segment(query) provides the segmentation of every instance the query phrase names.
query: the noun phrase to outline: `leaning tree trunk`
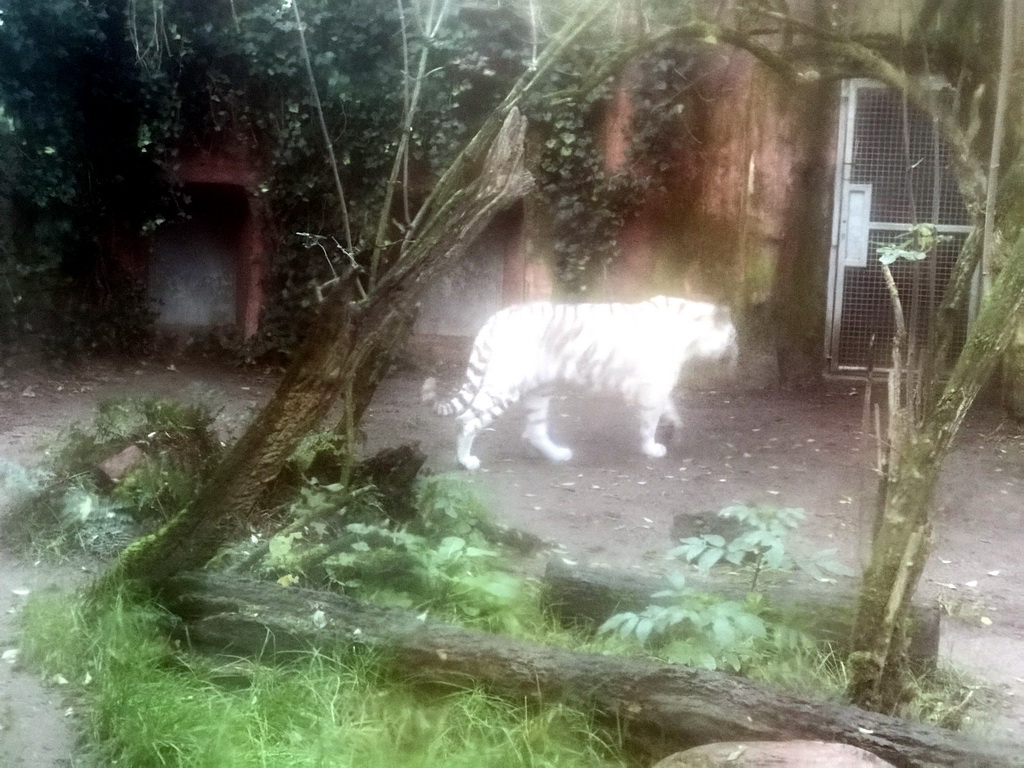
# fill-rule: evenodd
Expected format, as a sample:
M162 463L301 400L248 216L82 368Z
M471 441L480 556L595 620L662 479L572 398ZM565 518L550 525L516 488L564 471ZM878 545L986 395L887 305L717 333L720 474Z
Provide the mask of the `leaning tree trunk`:
M1017 316L1024 305L1024 233L1007 252L1007 259L969 332L968 339L939 397L925 402L922 416L908 415L890 455L882 511L873 542L870 562L864 577L854 632L850 691L857 705L881 711L893 711L902 694L908 673L906 661L906 630L911 601L930 551L931 537L931 507L940 467L963 420L1010 341L1015 326L1009 320Z
M270 401L209 478L192 504L153 536L145 538L125 552L113 574L155 585L180 570L199 567L210 559L222 542L226 519L244 520L304 435L319 424L339 396L344 396L352 425L357 423L385 370L388 357L409 332L417 301L430 277L458 258L498 211L521 197L533 182L522 164L525 120L513 106L501 124L496 116L488 123L502 126L484 158L470 157L462 163L483 166L476 179L450 190L450 195L435 201L434 215L422 227L392 271L382 279L363 302L352 302L351 289L339 288L326 299L299 353ZM483 154L480 142L470 146Z
M606 14L607 1L582 10L544 51L442 176L408 228L397 259L371 287L367 298L352 302L352 285L337 288L326 300L298 354L273 397L200 490L196 499L156 534L137 543L124 552L109 577L134 579L154 588L175 572L205 564L223 542L226 519L245 519L304 435L319 424L339 396L344 398L347 428L356 426L386 368L390 355L409 332L418 299L432 278L463 255L474 238L482 232L495 213L522 197L533 183L523 164L524 120L516 105L564 56L567 50L585 30Z

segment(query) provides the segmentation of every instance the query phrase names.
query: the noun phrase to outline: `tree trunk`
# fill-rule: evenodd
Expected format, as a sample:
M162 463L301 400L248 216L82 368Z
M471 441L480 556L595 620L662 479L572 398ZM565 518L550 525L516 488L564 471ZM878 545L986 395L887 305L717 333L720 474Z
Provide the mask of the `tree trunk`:
M410 329L417 301L430 278L460 256L497 211L521 197L533 182L523 167L522 151L526 120L512 107L491 145L472 144L488 156L476 158L479 176L453 191L448 198L435 200L435 215L420 226L418 236L364 302L353 303L351 284L329 294L294 362L269 402L205 483L194 502L156 534L133 545L123 554L111 576L134 579L154 586L179 570L200 567L210 559L222 543L229 522L244 520L303 437L319 425L339 395L345 398L348 425L357 424L385 370L389 356L401 344Z
M1010 417L1017 422L1024 422L1024 321L1016 319L1014 337L1002 361L1001 376L1001 392L1003 405Z
M665 581L629 572L565 565L560 559L552 559L548 564L543 578L545 604L552 615L564 625L593 629L615 613L640 611L650 604L666 605L665 599L654 598L654 594L665 589ZM851 650L851 635L858 597L856 586L823 585L805 586L785 582L765 586L763 590L773 615L784 624L801 629L816 639L832 643L842 654ZM915 602L910 609L911 628L907 655L916 673L935 669L940 642L940 611L937 605L927 606ZM695 589L729 600L743 601L750 591L746 583L719 578L702 582L690 581L689 585Z
M406 230L397 258L371 286L369 295L358 303L352 301L354 284L346 283L329 294L296 358L273 397L200 490L198 497L156 534L137 543L124 552L107 579L131 578L153 587L180 570L201 566L214 554L224 539L227 520L243 521L304 435L319 424L338 397L344 398L343 433L354 442L354 429L368 404L392 354L409 332L418 299L432 278L459 258L499 210L522 197L533 183L523 164L523 146L526 123L515 104L559 61L581 33L606 14L607 0L581 10L548 46L441 177Z
M931 541L931 507L940 468L965 417L1011 339L1016 326L1008 319L1016 317L1024 305L1024 232L1006 252L1006 261L969 332L968 339L939 396L924 401L922 415L908 414L899 434L898 445L892 446L879 525L873 543L871 560L864 576L853 640L854 652L851 656L851 695L858 705L884 712L893 710L903 696L907 673L905 666L907 613L929 553Z
M934 443L917 436L910 436L898 454L892 453L884 487L884 509L872 542L872 554L864 576L850 658L851 672L851 697L861 706L882 711L892 711L903 698L909 676L908 660L910 604L930 550L931 538L930 512L940 457Z
M980 744L963 735L852 708L773 693L745 679L650 660L574 652L422 620L413 612L364 604L349 597L207 573L185 573L165 584L165 605L182 619L181 633L197 650L259 656L315 649L327 652L361 646L385 652L393 669L419 683L466 687L480 685L515 701L563 701L586 708L595 707L599 713L624 731L634 744L657 757L692 746L718 741L814 739L844 743L865 749L897 765L1024 766L1019 745Z

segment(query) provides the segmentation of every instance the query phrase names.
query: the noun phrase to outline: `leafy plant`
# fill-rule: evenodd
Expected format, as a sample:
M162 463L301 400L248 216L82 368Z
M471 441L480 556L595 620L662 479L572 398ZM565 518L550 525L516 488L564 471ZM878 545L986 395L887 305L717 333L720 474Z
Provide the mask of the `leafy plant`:
M923 223L912 226L904 238L896 242L883 245L876 249L881 263L888 266L899 260L914 262L923 260L940 243L952 240L950 235L938 235L934 225Z
M107 275L85 288L65 278L55 290L54 302L60 309L50 319L48 330L43 338L47 352L54 359L72 361L86 356L107 355L140 355L152 350L157 311L146 287L142 282L121 275L111 276Z
M765 571L791 571L797 568L819 581L829 578L828 574L852 576L852 571L838 560L835 549L823 550L810 555L794 554L787 549L787 539L805 518L803 509L760 505L732 505L718 512L718 517L734 520L747 529L729 541L717 534L704 534L683 539L680 545L666 553L669 558L679 558L693 564L701 571L705 573L721 561L749 568L751 572L751 590L756 592L760 575Z
M489 510L480 497L478 490L460 476L449 474L423 476L419 481L417 493L417 514L411 525L413 529L434 537L449 535L468 537L472 536L480 522L489 519Z
M745 601L726 600L690 587L681 573L669 576L670 588L652 596L657 602L638 612L619 613L609 618L599 629L599 634L616 634L651 647L655 653L671 661L711 669L724 668L747 671L753 665L780 666L777 659L819 653L815 642L802 632L776 621L762 595L757 593L759 577L764 571L789 571L798 568L822 580L826 573L850 573L829 550L808 556L789 554L786 540L804 518L803 509L768 506L733 505L720 511L719 516L741 525L741 533L729 540L719 534L705 534L685 539L667 555L690 562L705 573L721 562L750 569L751 573L751 593Z
M691 53L677 48L660 46L637 61L635 75L622 84L618 72L603 71L599 63L608 54L600 46L581 43L553 79L550 87L536 94L524 109L532 124L544 137L537 169L539 192L547 212L555 262L555 275L563 291L581 295L596 288L618 255L618 237L624 225L653 195L657 195L683 159L683 148L694 145L690 105L693 82L684 75L691 67ZM620 165L611 168L607 155L606 118L618 88L627 88L632 107L628 145ZM605 78L595 83L595 72L603 72Z
M289 512L297 520L267 541L263 569L288 584L300 581L338 588L367 599L434 612L453 619L490 628L519 632L525 622L540 621L535 593L524 582L504 569L497 550L487 543L475 526L487 516L485 508L466 481L444 474L421 479L415 518L397 530L391 525L380 498L371 487L352 489L342 484L322 485L312 482L302 487Z
M11 242L0 239L0 359L0 373L15 352L24 348L26 339L38 336L52 310L52 302L56 287L60 284L59 267L59 257L54 253L41 254L37 261L26 261L20 258Z
M745 603L720 599L689 587L683 575L676 573L669 576L670 588L654 594L653 598L667 601L668 605L652 604L638 613L628 612L613 615L599 627L598 634L616 634L624 638L634 638L642 644L652 644L657 654L670 661L712 670L725 667L738 671L757 653L757 644L767 636L768 627L759 614L759 605L756 596Z
M524 606L527 593L521 581L503 569L494 550L472 545L461 537L447 536L438 541L405 531L392 531L382 527L355 523L347 526L342 541L348 546L323 561L323 567L333 581L369 599L429 611L458 620L495 629L517 630L521 622L516 613Z

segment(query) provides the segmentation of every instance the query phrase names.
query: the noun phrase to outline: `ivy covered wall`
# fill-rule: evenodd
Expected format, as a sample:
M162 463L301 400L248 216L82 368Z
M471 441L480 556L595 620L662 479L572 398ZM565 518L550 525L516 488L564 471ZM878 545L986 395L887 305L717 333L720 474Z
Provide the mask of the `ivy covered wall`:
M404 191L413 206L527 64L528 41L515 14L466 11L445 19L428 41L410 6L404 19L397 4L306 0L302 4L310 62L348 203L346 226L327 155L291 4L278 2L210 3L185 0L10 1L3 5L0 29L0 101L5 131L21 161L2 170L12 189L16 237L4 254L4 277L17 282L20 270L44 274L51 287L38 304L50 304L46 339L56 355L140 349L153 317L137 266L159 228L187 217L189 180L182 171L197 155L251 169L253 181L244 185L265 223L266 295L254 354L275 350L287 353L299 338L316 301L316 288L352 265L359 265L373 241L386 179L394 158L409 81L408 64L426 49L426 72L410 137L411 150L403 178ZM2 309L4 322L21 333L28 331L28 317ZM401 226L404 212L395 210L395 231Z
M5 132L20 160L2 171L11 189L15 233L1 255L7 283L46 284L34 316L51 305L47 342L60 354L140 349L154 318L144 284L155 233L189 221L190 184L218 182L194 175L197 156L245 170L236 175L250 202L241 327L259 330L245 354L288 353L300 338L322 287L337 275L370 268L367 255L379 239L398 238L433 180L533 58L538 31L524 5L463 6L426 35L412 5L303 0L301 5L316 93L311 89L292 7L279 2L209 3L192 0L7 0L0 33L0 92ZM623 41L643 34L637 18L624 11L610 18L597 35L577 41L548 81L521 105L530 122L528 154L536 191L500 223L497 242L485 242L449 291L478 291L481 299L456 304L442 294L424 320L438 334L477 324L464 307L551 296L572 300L639 297L664 292L717 300L735 308L765 361L783 348L805 357L820 322L818 280L825 251L815 251L822 194L814 185L821 153L807 122L821 118L822 97L781 84L724 44L661 44L616 64ZM384 231L378 227L388 177L401 137L401 117L414 82L422 86L400 187ZM342 210L317 116L319 97L348 206ZM30 325L27 315L0 308L12 339ZM691 11L671 3L658 11L677 22ZM426 75L417 79L409 69L422 51ZM542 21L556 29L555 7Z

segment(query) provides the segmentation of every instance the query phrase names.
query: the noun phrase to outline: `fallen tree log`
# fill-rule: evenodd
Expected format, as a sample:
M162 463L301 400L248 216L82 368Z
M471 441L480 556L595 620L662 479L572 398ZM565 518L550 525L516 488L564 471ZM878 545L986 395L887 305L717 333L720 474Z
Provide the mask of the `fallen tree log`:
M563 701L592 708L618 723L630 739L654 757L714 741L815 739L845 743L865 749L899 766L1024 766L1022 745L980 744L961 734L907 722L864 710L773 693L745 679L647 660L573 652L420 619L410 611L369 605L345 596L208 573L184 573L165 582L161 593L166 607L181 619L180 631L192 646L199 651L261 656L316 649L323 651L367 647L384 651L399 672L419 682L479 686L516 700Z
M611 615L622 612L637 612L652 604L664 604L664 600L651 597L668 586L665 580L623 571L567 564L559 558L554 558L547 563L543 581L546 587L545 600L553 615L563 624L593 627L600 625ZM780 583L763 585L762 591L781 621L803 630L817 639L833 643L840 652L848 652L859 594L856 588L837 584L826 587ZM916 603L909 610L912 623L908 655L913 667L919 671L934 670L939 651L941 612L939 606ZM731 600L743 601L750 590L746 583L717 578L688 582L694 589Z

